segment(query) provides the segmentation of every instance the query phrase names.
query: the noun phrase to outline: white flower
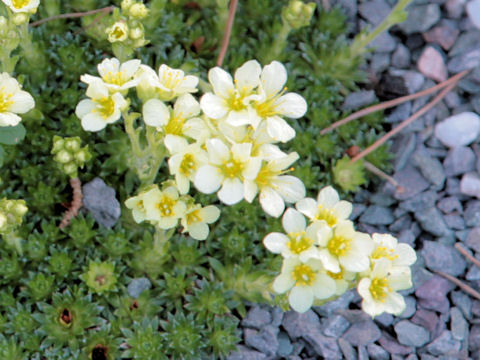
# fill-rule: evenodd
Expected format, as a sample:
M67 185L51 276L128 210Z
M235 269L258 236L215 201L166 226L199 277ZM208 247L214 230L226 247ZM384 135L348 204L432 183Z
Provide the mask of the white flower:
M254 109L248 105L255 96L254 89L259 85L260 81L261 66L256 60L250 60L237 69L233 80L230 74L218 67L211 69L208 74L208 78L213 88L214 93L207 93L201 98L200 103L202 109L205 114L211 118L216 119L221 119L226 117L226 122L233 126L240 126L250 124L256 127L259 120L255 113Z
M184 228L182 232L188 232L191 237L197 240L205 240L209 233L209 228L207 224L214 223L219 218L220 214L220 210L216 207L212 205L207 206L202 208L198 203L187 209L185 216L181 219L181 223Z
M263 242L266 248L270 251L277 254L282 254L283 258L298 257L303 262L307 261L311 258L319 258L319 252L316 246L318 243L318 236L319 224L313 224L307 227L306 224L305 218L302 214L295 210L290 208L283 214L282 223L287 235L281 233L275 232L269 234L264 238Z
M260 152L265 160L255 180L253 181L246 181L246 187L245 200L251 202L259 190L260 192L259 200L263 210L268 214L275 217L279 217L283 212L285 208L285 202L289 203L293 203L301 199L305 196L305 186L301 180L293 176L284 174L289 168L299 157L296 152L287 155L279 150L280 155L269 156L265 152L261 150ZM279 149L273 145L264 145L261 149Z
M177 190L174 186L170 186L161 192L158 188L155 188L149 192L149 196L144 198L143 202L146 212L146 219L152 221L162 229L167 229L175 227L177 224L178 220L184 216L186 211L186 205L180 198Z
M323 223L319 243L324 249L320 251L320 257L326 269L337 274L340 270L340 265L348 271L355 272L361 272L367 270L370 264L369 256L373 248L373 243L369 235L354 230L353 225L351 221L342 221L337 224L335 228L332 229Z
M182 94L196 92L199 79L195 76L191 75L187 75L181 70L177 69L173 69L164 64L159 67L158 74L151 68L145 65L141 65L138 76L140 81L137 87L137 91L141 99L145 101L152 98L158 98L163 101L168 101Z
M170 173L175 176L175 180L177 184L179 192L182 194L188 194L190 186L190 181L193 181L196 171L208 161L208 156L206 151L202 149L199 143L189 144L184 138L170 134L165 137L164 142L171 155L168 162Z
M232 205L240 201L244 198L244 179L251 180L256 178L261 165L261 159L257 157L251 157L252 144L248 143L234 144L229 149L220 139L209 139L206 144L209 158L209 163L201 167L195 175L194 182L195 187L201 192L209 194L215 192L221 187L217 194L219 199L224 203L228 205Z
M132 215L136 223L140 223L146 220L147 215L146 210L144 204L145 199L151 196L152 189L148 191L142 192L138 195L130 198L125 201L126 207L132 210Z
M143 115L144 121L147 125L162 128L165 134L169 134L182 136L188 134L193 121L197 121L202 120L195 117L200 114L200 108L199 104L191 94L183 94L177 98L173 108L167 107L161 100L155 99L151 99L146 102L143 107Z
M255 99L253 105L259 118L266 120L268 133L273 139L283 142L287 142L295 136L295 130L281 117L284 116L295 119L301 117L307 112L307 103L301 96L295 93L288 93L284 94L285 89L284 86L287 80L287 73L285 67L279 61L274 61L262 69L261 76L261 84L259 88L260 96Z
M374 233L372 237L374 244L374 248L370 258L374 261L381 259L387 259L391 261L393 266L409 266L416 262L417 257L415 252L412 247L407 244L403 243L398 243L397 239L389 234L380 234Z
M353 272L348 271L341 267L340 268L340 272L336 273L331 272L327 270L327 275L333 279L335 281L336 287L335 295L340 296L347 291L355 278L356 278L357 274Z
M362 309L367 313L373 317L385 312L397 315L401 314L404 310L406 306L404 299L397 291L410 288L412 285L410 267L394 267L388 259L381 259L376 262L370 275L360 280L357 288L358 292L363 299L362 304Z
M11 126L15 126L21 121L21 117L16 115L25 113L31 110L35 105L33 97L28 92L21 90L21 86L15 78L11 77L8 73L5 72L0 74L0 127Z
M23 13L27 12L32 14L36 12L38 7L40 3L40 0L2 0L4 4L8 6L14 13Z
M76 108L76 115L81 119L82 127L87 131L99 131L105 128L107 124L113 123L120 119L122 110L129 105L120 93L110 94L105 84L101 81L94 81L87 87L86 95L91 98L80 101Z
M286 258L283 263L281 273L273 282L273 290L280 294L284 293L290 290L289 297L289 302L292 308L296 311L302 313L306 312L313 304L314 299L326 299L334 295L336 287L333 279L326 275L321 262L312 258L308 262L303 263L297 258Z
M133 78L140 65L141 61L136 59L127 61L120 65L120 61L114 57L110 59L104 59L97 67L101 78L87 74L81 76L81 81L87 84L90 84L95 81L103 80L110 92L123 91L136 86L139 80Z
M110 27L106 29L106 32L108 36L108 41L112 43L117 42L122 42L128 39L128 35L129 31L128 25L123 21L118 21L115 23Z
M333 227L340 221L348 219L352 210L352 204L343 200L339 200L339 195L333 187L328 186L319 191L316 201L310 198L306 198L301 200L296 203L296 208L313 221L317 220L324 221L328 226Z

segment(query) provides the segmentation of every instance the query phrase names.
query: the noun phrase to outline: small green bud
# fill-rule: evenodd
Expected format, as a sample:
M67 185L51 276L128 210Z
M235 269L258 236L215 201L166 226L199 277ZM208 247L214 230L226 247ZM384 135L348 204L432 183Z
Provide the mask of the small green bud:
M283 8L282 15L283 20L290 25L291 29L298 29L305 26L308 26L315 10L316 4L313 2L306 4L302 1L298 0L291 0L287 6Z
M0 31L4 31L8 30L8 21L4 16L0 16Z
M86 151L82 149L83 150L78 151L74 156L77 161L82 164L86 161L88 160L87 157L87 153Z
M333 169L334 182L340 186L344 191L355 191L356 188L366 182L364 175L364 166L362 161L358 161L352 164L348 156L344 156L342 159L338 160Z
M114 272L114 263L104 262L99 263L97 262L90 262L87 272L81 275L81 279L87 284L87 286L97 293L101 293L110 291L115 290L115 286L117 281L117 277Z
M65 145L64 145L66 149L72 152L74 152L80 149L80 138L78 137L73 137L71 138L67 138L65 141Z
M7 217L2 213L0 213L0 232L6 229L7 223Z
M66 150L62 150L56 155L55 160L63 164L69 163L72 159L72 158L71 154L67 151Z
M25 205L25 201L23 200L18 200L13 210L16 216L21 217L26 214L26 213L28 210L27 206Z
M72 163L68 163L63 166L63 171L68 175L74 178L77 177L77 170L78 166L76 164Z
M130 8L135 2L134 0L122 0L121 5L121 9L124 13L128 12Z
M129 12L130 16L135 17L133 18L141 19L145 18L148 14L148 8L142 3L138 3L134 4L130 7Z
M15 13L14 17L13 18L13 23L18 26L22 25L28 22L29 20L29 16L25 13Z
M140 27L136 27L132 29L131 29L129 33L129 37L133 40L137 40L143 37L144 35L144 30Z
M52 153L54 154L58 152L62 149L63 149L65 143L64 139L59 136L55 135L53 138L53 144Z

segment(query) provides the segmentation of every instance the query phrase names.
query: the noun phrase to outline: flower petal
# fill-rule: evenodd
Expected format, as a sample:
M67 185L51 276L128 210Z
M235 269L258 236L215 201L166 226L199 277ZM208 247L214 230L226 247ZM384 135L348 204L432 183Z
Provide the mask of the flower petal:
M290 203L294 203L298 201L304 197L306 193L305 186L301 180L296 177L288 175L279 176L275 179L274 183L276 187L278 192L286 202Z
M81 118L81 124L84 130L94 132L99 131L105 128L107 124L101 117L93 113L90 113Z
M157 99L149 99L143 106L143 120L147 125L156 127L166 125L170 118L170 111L168 107L161 101Z
M299 313L303 313L310 309L313 304L313 291L311 287L301 286L295 286L291 291L289 295L289 302L292 308Z
M230 94L234 89L233 81L231 75L224 70L219 67L214 67L209 71L208 76L209 81L212 86L214 90L214 94L222 98L228 98Z
M287 233L294 233L303 231L306 227L306 222L305 218L301 213L296 210L290 208L285 211L282 219L282 223L283 227Z
M281 294L286 292L287 291L292 288L292 287L295 283L290 273L283 273L278 276L275 279L272 285L273 290L277 293Z
M220 188L223 178L217 168L213 166L209 165L205 165L198 169L195 175L194 182L195 187L200 191L204 193L209 194L216 192Z
M286 116L290 118L299 118L306 114L307 108L307 103L303 97L295 93L287 93L279 98L274 104L276 111L280 114Z
M223 183L222 188L218 191L217 195L220 200L224 203L228 205L232 205L240 202L243 198L243 183L237 178L232 179L225 179Z
M282 91L285 84L287 80L287 72L283 64L277 61L274 61L267 65L263 68L261 75L261 79L262 87L266 94L267 98L273 96Z
M263 239L263 243L266 248L273 253L278 254L279 254L285 249L287 244L289 240L287 236L281 233L275 232L269 234Z
M240 67L236 71L234 76L236 84L237 89L247 88L248 89L252 89L259 85L260 80L259 78L262 71L260 64L255 60L251 60L246 62Z
M295 137L295 130L283 119L277 116L267 117L267 132L274 140L282 142L286 142L290 140Z
M274 217L280 217L284 211L285 207L283 198L279 194L279 193L270 187L263 187L260 193L259 200L263 210L268 214Z

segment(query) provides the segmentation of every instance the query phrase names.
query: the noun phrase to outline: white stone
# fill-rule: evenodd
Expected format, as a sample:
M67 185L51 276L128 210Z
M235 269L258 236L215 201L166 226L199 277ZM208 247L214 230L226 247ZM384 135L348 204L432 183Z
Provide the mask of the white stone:
M473 196L480 198L480 177L477 173L471 172L463 175L463 176L460 183L460 192L466 195Z
M448 147L453 148L461 146L465 146L473 142L478 136L480 132L480 117L476 114L472 112L465 112L448 117L435 126L435 137Z
M472 0L467 3L466 8L467 13L470 20L474 26L480 29L480 0Z

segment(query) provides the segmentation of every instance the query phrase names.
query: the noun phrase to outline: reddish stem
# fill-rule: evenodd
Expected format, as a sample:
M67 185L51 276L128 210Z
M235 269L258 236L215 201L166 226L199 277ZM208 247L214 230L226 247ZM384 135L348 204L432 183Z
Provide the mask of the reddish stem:
M229 14L224 35L222 41L221 49L220 50L217 61L217 66L221 67L223 63L227 50L230 38L234 20L237 6L238 2L238 0L231 0L229 10Z
M62 229L69 225L72 218L78 215L79 211L82 206L82 202L83 196L81 186L81 182L79 178L70 178L70 184L73 190L73 197L72 201L68 210L64 213L63 218L59 226L60 229Z

